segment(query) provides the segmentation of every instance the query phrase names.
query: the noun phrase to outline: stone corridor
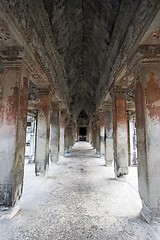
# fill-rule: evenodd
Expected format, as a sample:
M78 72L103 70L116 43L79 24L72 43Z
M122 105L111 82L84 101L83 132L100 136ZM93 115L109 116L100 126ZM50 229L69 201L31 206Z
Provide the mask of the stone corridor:
M115 178L113 167L106 167L103 158L98 158L95 152L87 142L80 142L75 144L71 151L64 157L60 157L58 164L51 164L48 173L45 177L35 177L34 172L34 164L26 164L25 169L25 177L23 194L19 204L21 209L11 220L9 214L3 214L0 218L0 240L85 240L89 239L96 240L130 240L155 240L159 238L151 228L140 216L141 204L138 192L137 179L137 168L133 167L129 168L129 175L122 177L117 180Z

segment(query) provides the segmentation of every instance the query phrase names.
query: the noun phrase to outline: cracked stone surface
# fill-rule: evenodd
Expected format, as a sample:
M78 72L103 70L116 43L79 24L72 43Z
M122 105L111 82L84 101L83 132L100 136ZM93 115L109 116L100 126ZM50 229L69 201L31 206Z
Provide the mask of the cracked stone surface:
M94 151L90 147L88 143L81 142L76 144L74 149L65 158L61 158L57 165L51 165L48 173L45 178L34 176L34 165L26 165L25 174L25 179L24 192L20 204L20 212L14 218L10 219L1 213L0 222L0 240L82 240L92 239L103 240L126 240L130 239L135 240L156 240L158 238L150 227L140 216L141 202L137 190L137 171L135 167L130 168L130 174L127 176L116 181L114 177L113 168L107 168L104 164L104 160L97 157Z

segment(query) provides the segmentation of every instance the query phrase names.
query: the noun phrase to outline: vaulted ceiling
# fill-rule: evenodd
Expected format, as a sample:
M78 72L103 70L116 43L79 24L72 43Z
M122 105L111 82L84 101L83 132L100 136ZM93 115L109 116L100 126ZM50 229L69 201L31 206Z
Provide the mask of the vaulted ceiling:
M119 7L120 0L78 0L45 0L45 5L55 38L58 52L62 57L67 75L67 80L70 96L70 106L72 110L77 111L77 115L83 109L89 113L95 108L96 100L96 92L99 84L100 76L105 64L106 57L105 55L109 45Z
M37 95L38 89L48 89L52 97L52 101L66 111L76 119L83 109L89 118L98 112L104 105L110 95L113 86L125 87L129 91L134 89L132 69L139 56L140 50L139 45L145 45L146 41L143 37L152 22L160 7L160 0L71 0L40 0L36 1L28 0L0 0L0 46L11 49L12 52L24 52L24 60L30 72L31 88L30 93L34 89L33 95L30 94L33 100ZM153 25L149 31L151 35L154 32L152 39L160 33L155 31L155 22ZM159 17L156 18L156 28L159 27ZM3 59L5 59L5 49L1 53ZM152 40L147 40L150 45Z

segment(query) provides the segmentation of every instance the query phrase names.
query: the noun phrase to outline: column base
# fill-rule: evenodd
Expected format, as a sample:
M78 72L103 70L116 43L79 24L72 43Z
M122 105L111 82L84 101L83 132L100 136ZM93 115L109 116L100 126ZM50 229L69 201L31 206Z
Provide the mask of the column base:
M58 153L56 154L51 154L50 157L50 162L53 163L53 164L58 162L59 160L59 154Z
M122 167L116 168L115 169L115 173L117 177L124 176L122 175L127 175L128 173L128 167L120 166Z
M60 158L61 157L64 157L65 156L65 152L63 153L59 153Z
M106 166L107 167L112 167L113 160L105 160Z
M159 238L160 235L160 212L159 214L156 212L155 212L147 207L144 203L143 201L142 204L142 208L140 213L143 219L151 226L155 233Z
M100 152L96 150L96 155L100 158L101 158L100 153Z
M35 164L35 172L36 176L45 176L47 167L42 166Z
M105 160L105 154L100 154L100 157Z
M160 213L157 213L157 211L154 211L148 208L144 203L143 201L142 203L142 207L141 212L140 212L142 216L149 224L154 225L158 225L160 228Z

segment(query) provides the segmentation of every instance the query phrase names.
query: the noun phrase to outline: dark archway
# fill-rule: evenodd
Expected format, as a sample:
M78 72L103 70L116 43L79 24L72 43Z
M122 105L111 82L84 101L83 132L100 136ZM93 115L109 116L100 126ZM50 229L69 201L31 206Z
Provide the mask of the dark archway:
M88 141L88 130L89 120L88 116L84 110L82 110L79 115L77 120L78 130L78 140L81 141Z

